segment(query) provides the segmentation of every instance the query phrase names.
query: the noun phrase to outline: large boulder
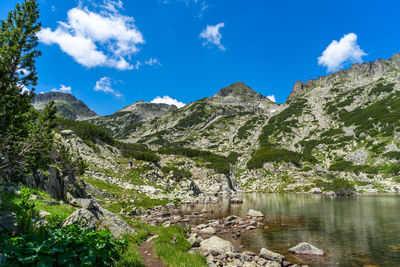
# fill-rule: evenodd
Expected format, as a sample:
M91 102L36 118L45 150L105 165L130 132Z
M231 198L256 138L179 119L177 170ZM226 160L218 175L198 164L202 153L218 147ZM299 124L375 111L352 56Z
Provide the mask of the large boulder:
M289 253L290 252L297 254L316 255L324 255L324 251L308 243L304 242L301 243L289 249Z
M63 226L69 225L77 221L81 226L87 225L89 227L95 227L100 230L108 229L114 237L119 238L127 234L132 235L137 234L121 217L116 214L109 211L101 207L96 203L90 200L82 202L82 203L85 208L79 209L74 212L64 221Z
M210 253L225 254L230 252L234 252L234 247L231 242L222 239L216 236L212 236L211 238L201 241L200 246L200 251L203 255L207 255Z
M262 248L260 252L259 257L269 260L274 261L281 263L282 263L288 259L284 256L278 253L276 253L264 248Z

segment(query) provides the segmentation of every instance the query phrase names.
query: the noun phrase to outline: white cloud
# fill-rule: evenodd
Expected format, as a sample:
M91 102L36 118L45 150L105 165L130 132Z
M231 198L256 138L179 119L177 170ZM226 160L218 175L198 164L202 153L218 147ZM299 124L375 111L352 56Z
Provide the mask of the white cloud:
M222 34L218 31L225 26L224 23L219 23L215 25L207 25L206 29L205 29L200 33L200 37L206 40L205 41L203 44L205 46L208 44L216 45L219 49L224 51L226 49L221 43Z
M159 62L159 60L155 58L151 58L143 63L146 63L144 64L151 66L155 65L159 66L163 65Z
M271 95L267 96L267 98L268 99L273 102L276 103L276 100L274 95Z
M112 94L117 97L122 97L122 94L121 94L112 88L112 82L110 78L108 77L104 77L97 81L95 87L94 86L94 91L103 91L101 92Z
M181 108L187 104L184 103L179 101L168 96L163 96L162 98L158 96L152 100L151 103L165 103L163 104L174 105L178 107L176 108Z
M61 84L59 89L55 88L54 88L50 91L57 92L67 93L71 94L72 89L71 86L66 86L62 84Z
M99 6L101 12L97 13L91 11L86 7L80 6L70 9L67 15L67 22L59 22L59 26L54 30L47 28L43 28L38 34L39 40L47 45L58 44L62 50L83 66L90 67L103 66L115 68L122 70L134 69L133 65L126 60L139 51L139 45L145 42L142 34L137 28L132 17L125 16L119 13L118 9L122 8L122 1L105 1L103 5Z
M330 72L336 71L343 67L344 64L349 63L362 62L362 57L368 54L361 50L357 42L357 35L354 33L350 33L343 36L339 42L334 39L318 59L318 64L322 66L327 67L327 71Z

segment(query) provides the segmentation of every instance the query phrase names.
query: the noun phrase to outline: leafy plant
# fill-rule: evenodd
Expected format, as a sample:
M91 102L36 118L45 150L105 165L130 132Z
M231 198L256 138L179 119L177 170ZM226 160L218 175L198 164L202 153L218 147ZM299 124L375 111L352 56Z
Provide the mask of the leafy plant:
M2 239L0 244L3 248L3 254L6 259L5 266L33 265L42 266L50 266L54 265L59 266L112 266L115 261L119 259L123 251L127 244L124 240L120 240L113 238L108 230L104 230L96 232L94 228L82 228L76 223L63 227L57 226L45 228L45 238L33 235L26 235Z

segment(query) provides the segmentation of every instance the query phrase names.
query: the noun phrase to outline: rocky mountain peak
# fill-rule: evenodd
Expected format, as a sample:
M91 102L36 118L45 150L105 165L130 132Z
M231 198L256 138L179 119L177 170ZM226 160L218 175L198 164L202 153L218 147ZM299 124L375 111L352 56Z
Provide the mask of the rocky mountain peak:
M252 89L244 83L242 82L235 82L229 86L221 89L215 96L218 97L241 97L257 99L264 99L265 97Z
M58 116L70 119L84 120L98 116L95 112L90 109L86 104L71 94L67 93L59 92L50 92L46 93L36 94L32 100L32 104L35 108L39 110L44 109L45 105L49 102L53 100L57 106L58 112L57 111Z
M171 111L177 109L176 105L172 105L161 103L151 103L143 101L139 101L127 106L117 112L138 112L146 110L147 111L158 111L156 110L165 111Z
M356 63L352 64L348 69L343 69L325 76L321 76L316 79L311 79L304 83L302 82L296 82L287 100L290 101L313 88L334 87L338 86L345 87L350 87L354 88L359 86L363 86L379 79L383 77L391 79L400 79L400 77L390 77L393 75L397 75L397 72L400 71L400 53L394 55L388 60L378 59L374 62L372 61L368 63L365 62L360 64Z

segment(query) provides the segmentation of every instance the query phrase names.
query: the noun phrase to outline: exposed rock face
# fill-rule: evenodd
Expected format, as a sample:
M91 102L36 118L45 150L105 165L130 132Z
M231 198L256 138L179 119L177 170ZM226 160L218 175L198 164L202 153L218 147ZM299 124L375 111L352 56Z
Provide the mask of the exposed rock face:
M297 254L316 255L324 255L324 251L323 251L308 243L304 242L301 243L289 249L288 251Z
M256 92L245 84L245 83L241 82L237 82L233 84L220 90L215 96L216 97L225 97L223 98L230 97L234 98L236 97L248 99L256 99L261 100L266 98L262 95Z
M306 86L303 82L299 81L296 81L294 85L292 90L287 99L287 101L291 101L290 100L295 98L298 95L300 95L305 92L306 88Z
M86 184L82 179L71 174L64 177L59 172L55 166L49 166L49 170L47 174L42 173L44 172L39 171L32 175L24 177L24 183L30 187L39 188L45 191L52 197L58 199L67 199L67 192L76 198L84 198L88 195L85 190Z
M224 254L235 251L234 247L231 242L222 239L216 236L212 236L211 238L204 240L200 243L200 251L204 254L215 253L220 254Z
M98 116L95 112L88 108L86 104L81 101L77 99L72 95L67 93L55 92L50 92L42 94L37 94L32 100L32 104L35 108L39 110L44 109L45 105L52 100L54 100L58 110L57 115L64 118L80 120L84 120Z
M101 207L96 203L91 200L87 200L84 205L84 208L75 211L64 221L63 226L69 225L77 221L82 227L85 223L89 227L95 227L99 230L110 230L111 234L116 238L120 238L127 234L132 235L136 234L134 230L119 216Z

